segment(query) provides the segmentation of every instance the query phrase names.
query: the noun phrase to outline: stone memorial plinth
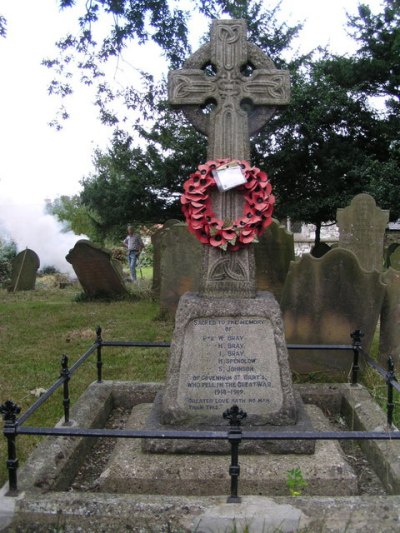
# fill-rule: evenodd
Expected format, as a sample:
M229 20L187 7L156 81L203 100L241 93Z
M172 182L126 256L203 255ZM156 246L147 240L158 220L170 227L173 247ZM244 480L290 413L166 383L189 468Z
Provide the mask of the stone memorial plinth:
M296 410L286 349L284 344L283 328L279 307L270 293L259 293L256 299L205 299L189 292L182 297L176 319L176 325L170 358L169 376L163 398L161 421L165 424L220 424L223 411L234 403L248 413L248 423L256 425L272 424L277 425L295 424L296 420Z
M315 258L308 254L291 264L282 296L281 303L287 344L351 344L351 333L358 328L364 333L363 346L365 350L369 350L377 324L383 300L385 288L377 271L368 272L362 268L355 254L347 250L339 248L330 251L321 258ZM327 350L290 350L290 363L292 370L301 374L308 374L317 372L341 379L347 378L352 366L352 352Z
M10 292L25 290L33 290L35 287L37 272L40 266L40 261L38 255L32 250L27 248L18 254L12 261L11 282L7 289Z
M358 258L361 266L364 270L369 271L375 270L382 271L383 265L383 259L384 237L386 227L389 220L389 211L380 209L372 196L363 193L354 197L349 207L337 209L337 222L339 229L339 247L352 251Z
M112 252L96 245L88 240L81 239L75 245L69 252L65 259L71 264L86 295L90 297L113 297L127 295L127 290L123 280L122 271L117 263L112 257Z
M159 393L146 426L153 429L166 429L172 426L188 429L203 428L220 428L224 425L223 412L235 404L247 413L246 428L284 430L284 428L301 431L311 430L311 424L304 410L300 398L294 395L279 305L271 293L261 292L253 299L204 298L192 293L187 293L180 299L171 349L168 373L164 393ZM215 442L159 440L145 439L142 444L145 451L192 453L202 452L215 453L228 451L226 443ZM314 441L290 441L278 442L246 442L246 450L255 453L267 450L273 453L313 453Z

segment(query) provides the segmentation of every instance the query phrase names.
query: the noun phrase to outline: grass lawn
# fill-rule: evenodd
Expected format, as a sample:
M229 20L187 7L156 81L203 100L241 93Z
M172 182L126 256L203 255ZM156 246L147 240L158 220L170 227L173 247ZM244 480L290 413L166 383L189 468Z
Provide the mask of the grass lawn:
M23 413L36 399L32 391L39 388L47 389L60 375L60 361L63 354L69 355L69 367L88 349L95 339L96 325L101 325L103 340L125 340L170 341L173 327L172 323L159 320L159 305L149 297L150 292L148 280L140 279L138 288L132 285L131 290L138 294L137 299L109 302L77 302L76 297L80 292L79 286L62 289L46 287L43 278L38 278L36 291L18 292L14 294L0 289L0 404L9 399L20 405ZM112 379L148 381L160 381L164 379L168 357L168 349L156 348L103 348L103 379ZM30 425L54 425L62 415L62 386L39 410L26 424ZM96 353L74 374L70 384L71 405L76 400L89 384L96 379ZM35 437L18 436L17 441L18 458L23 461L39 440ZM6 439L0 436L0 484L6 480ZM151 275L151 269L144 269L144 275ZM146 299L139 299L144 294Z

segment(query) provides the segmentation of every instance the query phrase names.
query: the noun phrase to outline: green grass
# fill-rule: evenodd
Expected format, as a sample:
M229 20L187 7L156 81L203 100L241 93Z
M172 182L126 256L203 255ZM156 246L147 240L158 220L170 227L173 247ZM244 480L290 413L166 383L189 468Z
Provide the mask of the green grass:
M149 298L142 299L144 293L147 297L150 292L147 284L140 280L138 286L130 288L137 300L126 300L114 302L91 301L78 303L75 296L80 292L79 287L69 287L65 289L45 288L12 294L0 289L0 404L9 399L20 405L23 413L37 398L30 392L38 388L46 389L60 376L60 361L63 354L69 355L69 367L90 347L96 338L95 330L97 325L101 325L103 340L125 340L170 341L173 323L159 320L159 305ZM164 380L168 358L168 349L134 348L103 348L103 379L112 379L148 381L159 381ZM62 392L61 388L50 398L29 421L28 425L54 425L62 415ZM96 377L96 353L74 374L70 382L70 396L73 403ZM38 438L20 436L17 440L18 458L23 461L38 442ZM0 437L0 484L6 480L6 439Z

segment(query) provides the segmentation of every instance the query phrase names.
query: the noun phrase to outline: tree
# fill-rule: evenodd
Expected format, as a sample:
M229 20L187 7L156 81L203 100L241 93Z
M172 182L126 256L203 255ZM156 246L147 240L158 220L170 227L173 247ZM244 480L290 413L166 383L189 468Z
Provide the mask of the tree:
M365 97L354 98L348 91L336 83L334 79L324 72L325 60L320 60L315 62L308 62L292 73L292 101L286 112L272 121L265 132L255 139L253 156L256 161L269 172L277 198L276 215L280 217L289 216L293 219L316 225L316 243L319 239L319 234L322 223L335 220L337 208L343 206L356 194L365 190L366 178L361 171L363 163L372 149L378 150L379 138L374 138L371 132L377 133L379 121L372 111L368 109Z
M99 229L100 222L95 212L91 210L81 202L80 194L71 196L63 195L52 201L47 200L45 208L46 212L56 217L63 225L63 232L73 231L76 235L86 235L91 240L96 243L103 244L104 237L101 233Z
M385 102L385 111L381 111L379 131L372 132L371 136L378 134L380 141L378 150L369 151L360 169L366 182L365 190L375 197L379 206L390 210L391 220L400 217L399 191L400 157L398 134L400 126L400 0L386 0L380 13L374 15L368 6L361 4L358 9L358 15L348 17L350 32L359 45L357 52L353 57L336 57L325 63L325 72L332 76L338 84L352 92L355 98L361 95L369 97L378 97Z

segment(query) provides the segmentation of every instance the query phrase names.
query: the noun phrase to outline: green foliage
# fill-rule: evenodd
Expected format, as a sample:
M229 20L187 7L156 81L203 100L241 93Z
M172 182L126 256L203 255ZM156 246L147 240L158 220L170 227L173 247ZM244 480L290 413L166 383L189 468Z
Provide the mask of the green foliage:
M366 181L361 169L366 157L374 148L371 137L367 132L376 130L378 121L373 112L368 108L365 98L354 98L331 77L324 72L325 60L315 61L306 60L300 68L292 69L292 103L282 114L271 121L264 132L254 140L253 156L260 166L268 171L277 198L276 213L277 218L289 216L293 219L315 224L319 228L323 222L335 220L337 208L345 205L354 195L363 191L366 187ZM380 140L375 140L375 146L379 145Z
M78 235L86 235L92 242L103 245L105 236L102 230L101 224L96 212L92 210L83 204L79 195L68 196L63 195L52 201L47 200L46 205L46 212L54 216L63 224L64 232L71 231Z
M287 477L287 485L289 489L291 496L301 496L302 492L309 484L304 480L302 472L299 467L295 467L287 472L288 476Z
M324 69L342 88L349 91L353 99L369 97L378 97L385 102L386 111L382 112L377 122L364 129L366 140L370 145L364 161L355 163L356 173L362 176L365 184L364 189L376 199L379 206L390 210L391 219L397 219L400 215L399 193L400 155L398 132L400 128L400 60L400 0L386 0L379 13L374 14L367 5L361 4L358 9L358 15L349 17L349 31L360 46L353 57L335 57L325 63Z
M146 245L142 252L141 253L139 259L139 265L138 263L139 268L148 267L152 267L153 265L153 246L150 242L150 244Z
M5 283L10 279L11 275L12 260L13 260L17 253L16 244L12 241L4 240L0 238L0 283Z

